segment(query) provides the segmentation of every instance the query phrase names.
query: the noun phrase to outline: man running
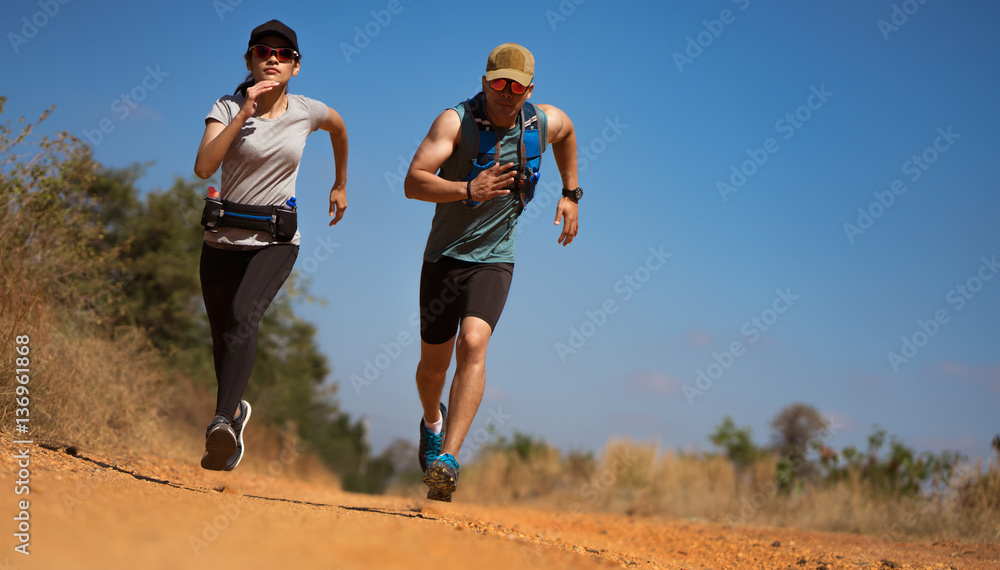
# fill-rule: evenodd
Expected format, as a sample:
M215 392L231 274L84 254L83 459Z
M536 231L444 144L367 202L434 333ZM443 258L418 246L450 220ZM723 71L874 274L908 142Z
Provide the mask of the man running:
M527 103L533 91L534 58L527 48L508 42L495 48L489 56L480 94L439 114L416 152L404 181L405 196L437 204L424 254L420 282L421 358L415 375L424 415L420 422L420 460L429 499L450 502L458 482L459 465L456 459L479 407L485 387L485 360L488 344L505 303L513 273L516 221L533 194L543 150L550 142L564 188L556 210L555 225L563 224L558 242L566 247L578 233L578 201L582 195L577 178L577 146L573 124L567 115L557 107ZM454 349L457 365L449 396L450 412L440 401Z

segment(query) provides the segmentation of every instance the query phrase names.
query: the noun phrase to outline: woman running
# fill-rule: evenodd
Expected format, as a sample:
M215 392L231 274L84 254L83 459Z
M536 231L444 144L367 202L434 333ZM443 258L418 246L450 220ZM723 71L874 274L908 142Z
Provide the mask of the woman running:
M216 414L207 429L206 449L200 465L209 470L233 470L240 462L244 453L243 431L251 415L251 405L242 398L254 364L259 321L293 268L300 240L294 215L295 181L307 136L318 128L330 133L337 173L329 198L330 226L340 221L346 208L346 181L348 145L345 123L338 113L319 101L288 92L288 81L300 71L300 55L295 32L279 21L272 20L252 30L244 58L250 74L233 95L219 98L205 120L205 133L198 149L194 171L201 179L208 179L222 166L221 191L216 208L206 207L204 242L200 266L201 287L212 333L214 362L218 385Z

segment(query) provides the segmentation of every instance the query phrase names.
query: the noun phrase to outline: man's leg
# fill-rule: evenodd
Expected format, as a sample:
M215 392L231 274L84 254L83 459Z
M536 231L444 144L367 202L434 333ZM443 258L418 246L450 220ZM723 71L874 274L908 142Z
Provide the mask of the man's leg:
M416 370L416 381L418 392L424 412L424 419L429 423L433 423L440 419L440 413L439 404L446 380L446 376L451 360L451 355L455 342L455 336L442 344L431 344L421 341L421 358Z
M462 445L475 417L483 396L485 384L485 361L488 344L492 333L492 328L489 323L478 317L468 316L462 319L456 343L456 369L449 396L449 411L442 450L442 454L449 454L457 458ZM428 409L425 402L425 414Z
M438 458L428 462L423 481L429 487L427 499L450 502L457 485L459 469L456 459L481 403L485 385L485 357L492 331L503 309L512 276L512 264L481 264L461 262L447 262L449 277L456 283L461 294L453 295L449 301L442 292L439 298L427 298L424 283L431 281L422 274L421 303L422 323L426 315L428 327L421 329L421 339L437 340L449 334L448 345L454 345L457 365L449 397L449 411ZM441 417L436 413L431 416L432 408L442 392L451 352L442 347L431 351L433 357L421 363L421 373L426 379L425 391L421 395L426 420ZM437 329L437 337L433 332L430 325ZM439 308L435 312L435 300ZM421 442L425 439L422 431Z

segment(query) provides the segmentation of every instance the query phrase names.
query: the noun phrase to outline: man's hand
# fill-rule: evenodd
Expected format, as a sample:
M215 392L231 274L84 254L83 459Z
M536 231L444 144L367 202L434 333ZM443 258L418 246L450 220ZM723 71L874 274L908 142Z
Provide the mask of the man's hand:
M563 111L550 105L540 104L536 106L546 114L548 121L548 142L552 145L553 153L562 181L564 188L578 188L577 151L577 145L575 131L572 121ZM563 246L570 245L578 232L578 203L567 197L562 197L558 203L555 221L556 226L560 224L560 218L563 218L563 228L558 240Z
M473 179L469 188L472 200L478 202L482 202L500 196L509 194L510 190L503 187L510 185L514 180L514 164L510 163L504 164L497 163L483 171Z
M562 197L558 203L554 225L560 225L560 217L563 221L563 228L558 240L563 246L569 245L577 235L579 226L578 221L578 203L567 197Z

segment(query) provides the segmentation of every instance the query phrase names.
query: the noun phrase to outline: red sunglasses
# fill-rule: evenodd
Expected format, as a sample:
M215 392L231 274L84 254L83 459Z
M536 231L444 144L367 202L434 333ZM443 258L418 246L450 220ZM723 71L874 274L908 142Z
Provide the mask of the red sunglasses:
M271 53L275 53L279 62L289 62L293 61L299 56L298 52L290 48L274 48L264 45L254 45L247 50L255 56L262 60L267 60L271 57Z
M515 81L502 78L498 78L489 82L489 86L494 90L500 92L504 90L509 80L510 83L511 92L516 95L520 95L526 93L527 86L521 84Z

